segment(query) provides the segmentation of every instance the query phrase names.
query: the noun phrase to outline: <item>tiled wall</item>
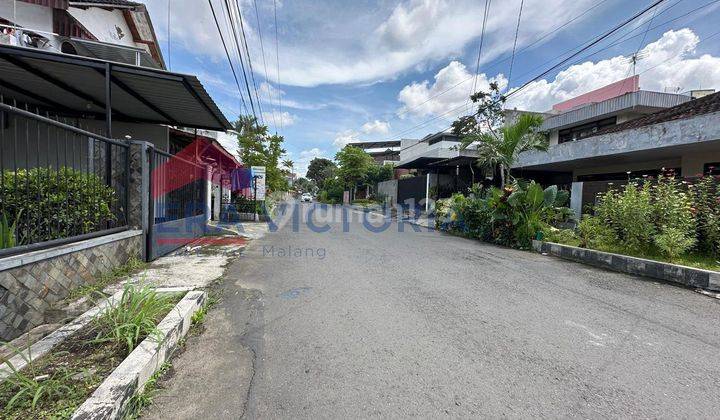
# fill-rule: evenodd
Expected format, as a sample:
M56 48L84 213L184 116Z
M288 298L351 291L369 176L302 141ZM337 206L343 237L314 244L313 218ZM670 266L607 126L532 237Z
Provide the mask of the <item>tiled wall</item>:
M132 256L140 257L143 235L135 235L99 245L19 266L0 272L0 340L8 341L44 322L45 313L55 303L67 297L72 289L94 282L97 276L123 264Z

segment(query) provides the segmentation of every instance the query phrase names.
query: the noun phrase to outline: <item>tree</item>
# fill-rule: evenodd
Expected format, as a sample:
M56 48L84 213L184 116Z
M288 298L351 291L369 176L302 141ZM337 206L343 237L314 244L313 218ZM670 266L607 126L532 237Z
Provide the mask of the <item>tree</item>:
M478 165L495 169L499 168L501 189L511 179L510 170L516 161L519 154L529 150L548 150L548 141L546 137L538 132L543 120L539 115L526 113L520 115L511 124L506 124L503 108L505 101L505 96L501 94L496 83L490 83L490 92L477 92L471 96L471 100L479 105L476 113L470 116L461 117L452 124L452 132L462 137L461 149L465 149L476 143L478 155Z
M374 164L368 168L366 179L367 184L373 187L377 185L378 183L392 179L394 174L394 167L389 164L382 165Z
M324 158L318 158L316 157L310 161L307 172L306 177L314 181L318 186L323 186L324 180L331 176L332 176L332 172L336 166L331 160Z
M357 147L351 146L346 146L336 154L335 158L338 163L337 175L343 182L346 187L353 188L360 183L365 181L368 172L370 168L374 163L372 157L363 150Z
M247 167L256 166L265 166L266 170L266 187L272 191L287 191L289 187L287 180L278 166L280 158L286 151L281 147L284 140L283 136L273 135L269 135L267 127L259 125L256 118L252 116L240 116L234 125L238 140L240 158L242 163Z
M303 177L296 180L294 185L297 190L302 193L307 192L312 193L316 191L317 187L314 181L308 179Z
M286 168L292 173L294 165L294 163L292 160L288 159L284 160L283 159L282 166Z

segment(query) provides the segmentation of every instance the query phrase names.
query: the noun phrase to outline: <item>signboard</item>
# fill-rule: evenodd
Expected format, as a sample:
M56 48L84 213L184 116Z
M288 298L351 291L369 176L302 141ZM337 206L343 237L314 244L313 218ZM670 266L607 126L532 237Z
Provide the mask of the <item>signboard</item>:
M255 195L256 193L255 199L260 201L265 200L266 186L266 170L265 166L251 166L251 174L253 182L251 185L251 194Z

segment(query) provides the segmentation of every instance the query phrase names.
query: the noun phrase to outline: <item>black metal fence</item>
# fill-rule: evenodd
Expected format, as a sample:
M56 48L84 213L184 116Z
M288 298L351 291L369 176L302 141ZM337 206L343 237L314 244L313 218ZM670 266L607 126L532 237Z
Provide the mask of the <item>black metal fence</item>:
M150 164L151 172L151 194L153 215L152 220L157 224L202 215L205 211L205 166L182 157L157 150L151 150Z
M0 256L11 255L109 233L127 228L127 219L130 152L128 144L108 138L81 125L80 120L51 114L0 96Z

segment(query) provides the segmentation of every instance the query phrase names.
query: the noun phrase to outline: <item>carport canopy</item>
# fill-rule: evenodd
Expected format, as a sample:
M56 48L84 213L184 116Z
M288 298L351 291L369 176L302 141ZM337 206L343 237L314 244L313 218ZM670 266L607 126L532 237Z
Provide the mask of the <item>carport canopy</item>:
M232 128L230 124L196 77L167 71L65 54L11 46L0 46L0 94L6 98L12 98L22 103L65 114L107 116L109 109L113 119L129 122L159 124L222 131Z

